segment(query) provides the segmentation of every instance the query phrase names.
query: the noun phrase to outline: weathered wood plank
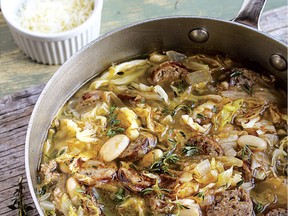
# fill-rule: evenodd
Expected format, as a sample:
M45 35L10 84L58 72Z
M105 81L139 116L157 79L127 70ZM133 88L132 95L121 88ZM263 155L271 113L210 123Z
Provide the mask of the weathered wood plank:
M288 7L286 6L280 8L268 11L263 13L263 15L260 20L260 27L262 31L267 33L271 35L277 39L282 41L287 44L288 44Z
M13 198L13 194L17 187L16 185L20 177L23 176L23 184L25 188L24 193L26 204L35 208L30 194L25 176L24 157L25 139L27 127L31 113L39 95L45 85L40 85L21 92L5 97L0 100L0 157L2 158L0 172L0 215L17 215L17 211L9 209L7 206L11 204ZM35 209L29 212L29 215L38 215Z
M34 87L0 99L0 155L1 159L0 176L0 215L17 215L17 210L12 211L7 207L11 202L16 189L16 185L20 176L24 176L23 183L25 188L24 192L25 200L24 198L25 203L34 207L34 205L28 189L27 182L25 175L24 160L24 146L27 126L32 110L44 86L45 85L39 85ZM263 30L287 43L287 6L273 11L269 11L263 14L261 21L262 30ZM38 215L35 209L29 212L29 215ZM151 1L145 1L147 4ZM0 19L0 27L2 25Z

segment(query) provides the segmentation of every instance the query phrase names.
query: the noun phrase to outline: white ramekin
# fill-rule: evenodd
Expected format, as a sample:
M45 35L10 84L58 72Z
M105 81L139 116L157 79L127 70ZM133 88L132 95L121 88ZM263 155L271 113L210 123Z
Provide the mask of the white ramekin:
M40 63L54 65L62 64L81 48L99 36L101 20L101 15L103 4L103 0L94 0L94 10L92 14L85 22L73 29L64 32L47 34L45 33L36 33L22 27L16 20L16 14L19 9L25 0L1 0L1 9L4 17L8 25L14 40L21 51L33 60L35 60Z

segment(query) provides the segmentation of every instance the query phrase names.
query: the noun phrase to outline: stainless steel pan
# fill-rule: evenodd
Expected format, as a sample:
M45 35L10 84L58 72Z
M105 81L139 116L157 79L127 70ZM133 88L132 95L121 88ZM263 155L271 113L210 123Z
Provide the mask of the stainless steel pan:
M92 42L75 55L60 68L47 84L35 106L28 128L25 153L25 161L26 171L29 187L36 206L40 214L43 215L35 194L37 168L41 156L42 146L46 136L46 132L52 120L65 101L89 79L105 69L113 62L119 62L149 53L156 50L178 50L183 52L187 51L212 52L224 53L243 61L247 61L256 63L275 76L286 86L287 80L287 45L259 31L258 26L258 19L266 0L245 0L243 5L237 17L232 21L225 21L220 19L186 16L168 17L148 20L131 25L107 34Z

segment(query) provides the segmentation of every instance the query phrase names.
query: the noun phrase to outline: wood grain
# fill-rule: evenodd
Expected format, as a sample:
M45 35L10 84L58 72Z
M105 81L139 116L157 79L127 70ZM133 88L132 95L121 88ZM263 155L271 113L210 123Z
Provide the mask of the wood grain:
M18 215L16 210L12 211L7 206L11 204L18 180L21 176L25 177L24 157L25 139L27 127L33 108L44 86L45 85L39 85L39 86L31 88L21 92L5 97L0 100L0 156L2 158L1 162L0 175L0 215ZM24 192L24 200L26 204L34 207L34 205L27 186L26 177L23 182L25 187ZM29 212L29 215L38 215L35 209Z
M24 157L24 145L27 126L33 108L45 84L42 84L8 96L3 97L0 101L0 156L1 160L0 175L0 215L17 215L17 210L12 211L6 206L10 205L15 191L17 187L15 186L20 176L24 176L24 184L25 188L24 193L24 200L27 205L31 205L35 209L29 211L29 215L38 215L29 192L25 176ZM283 41L287 43L287 7L283 7L275 10L264 13L261 22L261 29ZM32 72L31 73L37 76L37 70L43 70L47 77L43 79L43 83L51 75L50 72L56 69L58 66L47 67L36 64L29 68L36 73ZM28 64L23 55L19 60L19 54L13 52L9 54L9 58L14 55L15 60L19 61L19 70ZM6 62L6 67L10 67L13 63L13 60ZM16 72L14 73L19 77L19 83L21 80L22 76ZM0 19L0 33L3 24ZM6 56L2 54L1 58Z
M287 44L288 44L288 7L286 6L280 8L268 11L264 13L260 20L260 27L262 31L271 35L277 39L282 41Z

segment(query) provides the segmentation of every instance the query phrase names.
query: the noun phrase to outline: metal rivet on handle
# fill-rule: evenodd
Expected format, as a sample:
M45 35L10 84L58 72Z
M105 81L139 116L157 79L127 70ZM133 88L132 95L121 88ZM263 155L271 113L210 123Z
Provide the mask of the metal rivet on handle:
M198 43L202 43L206 42L209 38L209 34L208 34L207 30L200 28L196 28L198 29L194 29L189 32L189 36L190 40L192 40L194 42Z
M270 63L276 70L283 71L287 69L287 62L284 57L278 54L274 54L270 56Z

